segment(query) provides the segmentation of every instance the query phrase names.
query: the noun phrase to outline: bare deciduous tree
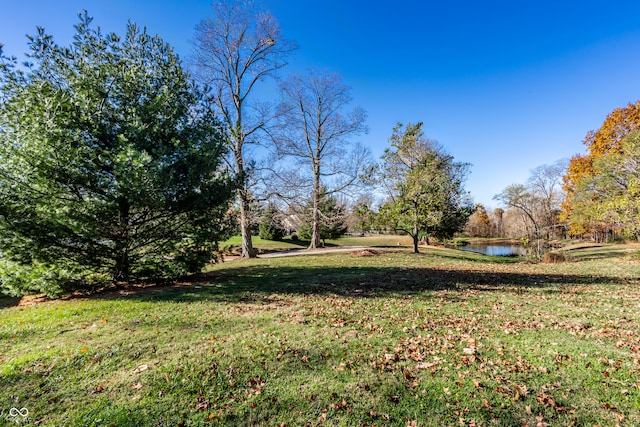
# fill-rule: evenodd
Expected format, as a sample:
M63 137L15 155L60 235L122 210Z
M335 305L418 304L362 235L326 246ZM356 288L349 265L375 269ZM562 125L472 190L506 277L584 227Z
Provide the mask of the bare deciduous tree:
M561 226L558 222L559 210L563 195L560 186L562 176L566 168L567 160L560 160L551 165L542 165L531 170L527 185L519 184L511 184L493 198L502 202L509 208L513 208L523 214L525 219L533 228L533 236L537 242L537 255L541 256L541 243L540 239L544 237L548 238Z
M275 77L278 70L285 66L287 56L295 49L295 45L282 37L277 21L270 13L258 11L252 1L219 0L213 3L213 13L210 18L202 20L196 27L193 55L191 61L197 78L210 87L212 98L222 117L226 126L230 154L229 165L236 175L239 187L237 195L240 212L240 222L242 237L242 257L254 257L256 254L252 246L250 225L250 168L251 162L246 153L245 145L258 142L258 132L264 128L268 116L257 104L249 105L249 96L258 83L269 77Z
M311 249L321 245L320 226L322 214L320 210L322 198L331 194L345 190L355 182L364 165L370 157L369 150L358 144L352 144L349 138L368 132L365 125L366 113L361 107L345 111L351 100L350 91L337 74L319 74L311 71L307 76L292 76L281 85L282 100L278 110L279 123L273 135L277 152L281 158L293 160L297 170L298 184L303 183L311 190L313 207Z
M535 168L530 171L530 176L527 183L532 192L537 195L540 213L542 217L542 226L546 228L549 236L553 228L558 225L558 215L560 210L560 206L564 198L564 193L562 190L562 177L566 172L568 165L568 159L561 159L550 165L546 164Z

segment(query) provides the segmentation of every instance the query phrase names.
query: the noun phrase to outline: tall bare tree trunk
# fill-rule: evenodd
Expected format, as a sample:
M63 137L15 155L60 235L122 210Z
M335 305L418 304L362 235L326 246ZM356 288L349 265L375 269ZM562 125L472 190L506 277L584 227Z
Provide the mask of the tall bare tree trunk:
M257 256L257 253L252 244L252 238L251 225L249 201L246 192L243 188L239 193L240 215L240 223L242 243L241 252L241 256L244 258L253 258Z
M321 201L320 170L319 165L316 164L314 167L314 177L313 200L313 210L312 231L312 235L310 244L309 249L313 249L321 247L320 218L320 199Z
M237 140L235 148L235 157L236 169L238 172L238 179L240 182L240 187L238 191L238 200L240 208L240 224L242 245L241 246L241 257L246 258L255 258L257 254L252 244L251 222L250 213L251 215L250 196L247 187L246 180L247 182L246 173L244 168L243 155L243 151L244 137L241 133L236 136Z

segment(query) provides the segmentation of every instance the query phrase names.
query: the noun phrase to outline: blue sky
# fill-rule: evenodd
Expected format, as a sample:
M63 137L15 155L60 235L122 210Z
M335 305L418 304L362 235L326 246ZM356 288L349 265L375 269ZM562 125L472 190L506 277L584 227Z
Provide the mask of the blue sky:
M263 0L262 4L276 16L286 37L296 41L300 47L285 73L302 72L311 67L339 73L352 88L353 102L368 111L369 134L358 139L369 146L376 157L382 154L395 122L424 122L425 136L439 140L456 159L473 164L467 186L475 201L494 208L499 205L491 198L509 184L526 182L530 169L585 151L581 141L588 130L598 128L612 109L640 99L640 1L589 1L541 0L534 2L494 1L408 1L382 2L354 0L309 1L293 0ZM36 26L43 26L61 45L70 42L78 11L86 8L104 30L123 34L128 18L162 36L184 58L188 57L195 24L210 13L210 0L63 0L1 0L0 39L6 54L19 55L26 51L26 34L34 34Z

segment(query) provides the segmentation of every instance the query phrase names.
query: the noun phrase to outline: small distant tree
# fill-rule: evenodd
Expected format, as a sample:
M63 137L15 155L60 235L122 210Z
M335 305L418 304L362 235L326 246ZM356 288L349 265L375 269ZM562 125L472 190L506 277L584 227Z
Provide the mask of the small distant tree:
M282 215L275 204L270 203L262 214L259 225L259 237L264 240L282 240L286 232L282 219Z
M346 217L346 210L344 206L338 202L336 197L323 195L319 208L317 211L319 218L319 228L318 233L323 244L325 239L335 239L340 237L345 234L347 230ZM314 222L315 212L313 201L310 201L305 207L301 223L297 230L299 237L306 240L312 238L314 234Z
M527 184L511 184L493 198L500 201L508 208L517 210L522 216L512 215L508 217L512 220L517 218L517 222L523 222L524 227L519 227L522 232L521 237L535 238L537 254L541 258L542 245L541 239L563 234L565 227L560 220L560 208L564 195L560 185L563 174L567 167L568 161L560 160L553 164L540 166L531 170ZM515 229L514 224L510 224L509 229Z
M467 194L464 190L464 183L468 170L468 164L454 161L453 157L445 152L440 144L433 140L424 138L421 122L414 125L409 123L403 128L402 124L396 125L390 138L391 148L386 149L382 159L380 180L389 192L389 200L379 208L378 222L396 230L405 232L413 238L414 253L419 253L418 244L422 237L428 240L429 236L444 239L452 237L454 233L462 230L472 210L469 204Z
M492 213L491 217L492 223L492 236L497 237L504 237L504 217L505 211L501 208L495 208Z
M353 230L357 230L361 236L364 236L366 232L369 232L374 222L375 213L371 207L371 199L366 197L359 199L352 208L350 217L352 218L352 226Z
M539 200L534 193L523 184L511 184L505 188L502 192L494 197L494 199L502 202L508 207L517 209L524 213L530 221L535 231L535 236L539 236L542 224L541 219L537 213L539 202Z
M482 204L477 204L473 213L469 218L465 228L465 232L472 237L491 237L492 231L492 223L490 218L485 208Z
M536 197L538 202L537 212L540 217L541 225L547 238L557 234L562 235L566 227L562 222L560 216L561 208L565 195L562 189L562 179L567 169L570 160L565 159L561 159L552 164L547 164L536 167L530 171L530 175L527 181L527 186Z
M11 60L0 64L0 275L2 290L14 294L44 292L51 295L75 289L161 278L172 278L200 270L214 255L217 240L225 238L228 224L226 217L233 188L231 179L221 167L224 135L213 113L204 101L204 95L189 80L173 50L158 37L152 37L131 22L123 39L115 34L104 34L91 25L91 19L86 12L81 14L72 45L67 47L59 46L40 28L37 35L29 37L31 67L18 69Z

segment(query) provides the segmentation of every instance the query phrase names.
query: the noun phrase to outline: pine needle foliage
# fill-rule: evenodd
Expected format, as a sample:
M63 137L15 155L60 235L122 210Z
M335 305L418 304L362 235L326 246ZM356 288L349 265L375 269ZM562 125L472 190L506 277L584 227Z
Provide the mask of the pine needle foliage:
M0 262L1 291L12 294L42 292L53 295L77 289L161 278L172 278L199 270L213 255L217 240L226 237L226 214L234 183L220 166L224 150L224 136L202 93L191 81L170 46L130 22L124 37L101 33L85 10L80 17L72 45L60 46L41 28L29 40L28 64L24 67L17 66L15 59L4 57L0 65Z

